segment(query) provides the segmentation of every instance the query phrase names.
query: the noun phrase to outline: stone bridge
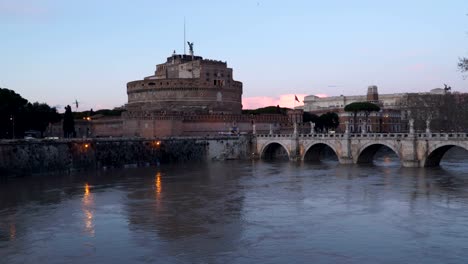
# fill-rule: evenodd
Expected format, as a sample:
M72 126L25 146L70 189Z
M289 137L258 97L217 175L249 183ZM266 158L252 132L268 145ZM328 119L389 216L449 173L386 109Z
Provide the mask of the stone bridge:
M254 135L253 148L253 156L264 159L283 157L292 160L313 160L318 161L323 150L328 147L336 154L338 160L341 164L364 163L371 163L376 152L383 146L387 147L393 151L399 158L403 167L427 167L438 166L444 154L451 148L455 146L468 150L468 133L365 133L359 134L345 133L343 134L291 134L287 135L273 134L260 134Z

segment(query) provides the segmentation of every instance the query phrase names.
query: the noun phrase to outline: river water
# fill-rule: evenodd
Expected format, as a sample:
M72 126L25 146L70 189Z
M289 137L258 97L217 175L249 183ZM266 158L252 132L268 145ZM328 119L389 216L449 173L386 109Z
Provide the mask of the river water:
M401 168L395 157L389 154L381 154L372 166L340 165L333 161L324 161L319 164L280 162L256 162L244 161L167 165L156 168L127 169L77 173L73 175L52 175L3 180L0 184L0 263L468 263L468 153L455 149L446 155L440 168L423 169Z

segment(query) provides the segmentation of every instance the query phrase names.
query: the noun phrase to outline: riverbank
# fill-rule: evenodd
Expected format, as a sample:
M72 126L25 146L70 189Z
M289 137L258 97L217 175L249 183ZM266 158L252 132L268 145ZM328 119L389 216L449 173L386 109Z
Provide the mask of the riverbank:
M41 139L33 140L6 140L0 141L0 177L10 177L89 169L132 167L146 166L189 161L203 161L234 159L249 159L251 138L247 136L232 137L224 136L222 137L187 137L152 139L130 138L113 138L68 139L52 140Z

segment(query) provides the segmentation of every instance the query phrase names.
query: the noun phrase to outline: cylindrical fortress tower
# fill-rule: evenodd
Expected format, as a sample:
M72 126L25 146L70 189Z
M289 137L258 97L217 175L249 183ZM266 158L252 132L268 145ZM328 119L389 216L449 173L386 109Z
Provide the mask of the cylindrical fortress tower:
M199 56L183 55L175 54L167 58L167 62L156 66L155 75L149 76L141 80L134 81L127 83L127 89L128 99L127 110L130 112L146 111L151 112L165 112L201 113L204 114L210 113L237 114L241 114L242 106L242 83L234 80L232 74L232 69L227 67L226 62L207 60Z

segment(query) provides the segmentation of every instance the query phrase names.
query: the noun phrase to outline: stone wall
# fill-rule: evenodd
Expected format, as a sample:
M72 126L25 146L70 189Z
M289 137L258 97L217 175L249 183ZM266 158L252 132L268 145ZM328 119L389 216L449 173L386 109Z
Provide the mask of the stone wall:
M54 172L101 168L120 167L149 166L175 162L221 160L230 159L249 159L250 147L250 137L184 138L166 138L157 140L139 139L110 139L56 140L16 140L0 141L0 177L19 176L34 174L44 174Z

